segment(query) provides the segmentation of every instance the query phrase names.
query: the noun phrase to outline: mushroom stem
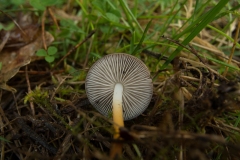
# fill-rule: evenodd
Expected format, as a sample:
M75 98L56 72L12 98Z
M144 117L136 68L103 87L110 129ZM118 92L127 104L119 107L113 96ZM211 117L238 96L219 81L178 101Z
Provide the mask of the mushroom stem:
M123 115L122 102L123 85L121 83L117 83L115 86L113 96L113 119L115 132L114 137L114 139L117 139L119 136L119 127L123 127L124 125Z
M118 139L120 137L119 128L120 127L124 127L123 112L122 105L122 101L123 85L120 83L116 83L115 86L113 96L113 110L112 108L114 127L115 132L114 135L114 139ZM122 144L120 143L113 143L111 148L110 155L111 158L114 159L117 157L121 157L122 149Z

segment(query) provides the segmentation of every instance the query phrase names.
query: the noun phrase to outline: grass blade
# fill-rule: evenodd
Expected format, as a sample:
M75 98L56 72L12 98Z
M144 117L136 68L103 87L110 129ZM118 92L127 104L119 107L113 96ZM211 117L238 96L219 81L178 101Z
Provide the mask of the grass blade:
M134 28L134 27L132 23L132 21L136 24L140 31L143 32L143 30L141 26L138 22L136 18L133 13L132 13L130 9L126 3L125 0L120 0L120 2L119 0L120 4L124 11L127 17L129 25L130 25L133 30Z
M209 11L203 16L196 20L195 23L193 23L195 26L193 27L191 27L191 31L190 35L187 36L182 43L182 45L187 45L197 34L213 20L215 19L215 17L221 10L229 1L230 0L221 0L218 4ZM164 63L160 69L162 69L166 68L169 63L178 55L183 48L184 47L179 46L170 56L168 60ZM189 27L185 30L189 30L190 29ZM197 25L194 24L199 24ZM179 37L178 35L177 38ZM182 35L181 33L180 35Z
M147 25L144 31L140 40L138 44L135 48L131 54L133 54L133 55L137 52L140 47L141 49L142 42L143 42L147 32L149 28L152 21L153 20L150 20Z

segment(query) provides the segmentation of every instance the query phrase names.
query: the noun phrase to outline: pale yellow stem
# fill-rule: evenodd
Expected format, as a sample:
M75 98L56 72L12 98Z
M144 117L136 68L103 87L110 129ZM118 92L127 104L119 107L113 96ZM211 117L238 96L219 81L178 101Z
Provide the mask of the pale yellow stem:
M119 127L124 127L123 113L122 104L122 96L123 88L122 84L118 83L115 86L114 90L113 99L113 113L114 131L115 131L114 135L114 139L118 139L120 138ZM122 144L120 143L113 143L111 147L110 156L113 160L114 159L118 157L121 157L122 151Z
M122 96L123 88L122 84L118 83L115 86L114 90L113 99L113 119L115 132L114 137L115 139L119 137L119 127L123 127L124 125L123 115L122 102Z

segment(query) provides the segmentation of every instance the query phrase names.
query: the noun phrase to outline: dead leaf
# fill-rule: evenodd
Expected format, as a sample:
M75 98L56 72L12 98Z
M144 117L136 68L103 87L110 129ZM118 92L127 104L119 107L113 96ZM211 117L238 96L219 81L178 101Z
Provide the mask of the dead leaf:
M29 25L19 29L20 28L16 28L10 31L0 31L0 37L6 37L7 34L9 34L7 41L4 47L5 48L14 47L18 47L18 48L23 46L35 40L39 35L38 30L39 32L39 25Z
M67 19L77 21L82 21L82 17L74 15L71 15L67 13L63 10L62 9L52 8L53 12L56 16L57 19Z
M10 35L10 32L5 32L7 33L3 36L2 41L0 45L0 53L7 42Z
M20 67L24 66L30 63L31 62L31 58L35 55L35 52L43 47L42 37L41 34L37 34L38 36L34 41L18 49L14 48L9 48L5 49L4 48L0 54L0 61L2 64L2 68L0 71L0 88L11 91L15 92L16 91L15 89L11 87L6 85L6 82L11 78L19 71ZM45 34L46 40L46 44L48 45L52 44L51 43L54 39L52 35L50 33L46 32Z

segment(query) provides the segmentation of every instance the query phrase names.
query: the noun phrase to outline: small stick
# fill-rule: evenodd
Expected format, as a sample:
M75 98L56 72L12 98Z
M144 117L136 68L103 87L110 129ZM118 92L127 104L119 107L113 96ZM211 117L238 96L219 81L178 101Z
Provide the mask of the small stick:
M28 89L28 93L32 92L30 83L28 73L28 68L26 65L25 70L25 75L27 83ZM33 117L35 114L35 110L34 105L32 101L30 101L30 106L32 113Z
M85 70L86 64L87 66L89 55L92 47L93 41L93 37L90 42L90 44L88 48L88 49L85 60L83 67Z
M60 70L52 72L48 71L42 71L30 70L32 71L27 71L28 73L28 75L43 75L53 73L54 74L63 73L64 71L65 70ZM19 71L18 72L18 73L23 74L25 74L26 71L21 70Z
M231 53L229 59L228 58L228 63L229 65L232 60L233 55L236 47L236 43L238 42L238 39L240 27L240 20L238 20L238 26L236 31L234 40L233 45L231 49ZM230 67L226 67L224 72L223 75L223 76L227 76L226 75L228 71L228 68Z
M1 12L14 22L14 23L19 29L23 34L24 36L28 36L27 35L20 26L21 25L17 25L19 24L9 15L1 10L0 11Z
M3 38L1 43L0 44L0 52L1 52L7 42L10 35L10 32L6 32L6 33Z
M46 10L45 10L42 17L42 21L41 25L42 29L42 38L43 46L46 51L47 48L46 42L45 31L45 23L44 25L46 16Z
M49 13L55 24L58 30L60 30L58 23L53 13L51 8L49 6L47 9Z
M28 136L32 139L34 140L44 147L49 151L54 154L58 153L57 152L57 149L44 140L44 139L28 126L21 117L16 114L15 114L18 119L16 121L17 124L26 134Z
M205 60L198 55L196 50L191 46L189 44L189 48L185 46L180 43L179 42L179 41L174 40L168 37L165 37L163 34L162 38L163 38L170 41L171 42L172 42L186 49L195 55L201 62L205 64Z
M60 59L60 61L51 69L54 69L68 56L72 53L74 52L72 51L74 51L84 43L97 31L95 30L94 30L90 32L86 38L71 49L65 56Z
M50 101L51 103L56 93L62 84L65 82L66 78L63 78L58 85L54 90L54 91L50 99Z

